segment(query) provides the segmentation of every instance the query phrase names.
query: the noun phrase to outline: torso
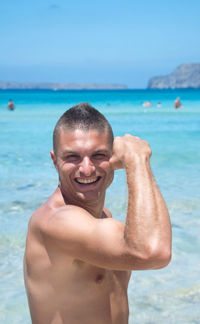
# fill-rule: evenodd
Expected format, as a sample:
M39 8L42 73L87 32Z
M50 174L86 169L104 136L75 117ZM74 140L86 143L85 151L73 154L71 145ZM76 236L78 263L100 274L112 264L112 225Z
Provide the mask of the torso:
M128 310L127 289L130 276L130 271L116 271L100 268L76 259L69 257L60 250L51 242L47 242L40 233L39 223L41 219L48 210L44 208L32 216L28 231L24 261L24 272L25 282L31 315L33 324L94 324L94 318L96 324L128 324ZM50 215L51 211L49 208L48 212Z

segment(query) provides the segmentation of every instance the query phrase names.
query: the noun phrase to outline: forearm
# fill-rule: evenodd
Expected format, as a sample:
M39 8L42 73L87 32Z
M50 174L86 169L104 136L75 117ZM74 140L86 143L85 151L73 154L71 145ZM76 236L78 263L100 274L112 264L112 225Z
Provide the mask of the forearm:
M113 155L110 161L113 170L124 168L127 174L128 194L128 206L126 222L123 235L124 252L127 257L128 266L133 269L146 269L161 268L169 263L171 255L171 228L169 216L164 200L154 179L150 166L151 150L147 142L137 137L126 134L123 138L116 137L113 146Z
M144 267L151 268L164 266L171 250L171 226L168 211L163 198L153 176L150 166L149 158L145 157L138 157L137 161L129 159L129 160L125 165L127 175L128 193L128 208L124 236L126 243L132 251L134 255L138 256L138 261L142 265L144 262Z

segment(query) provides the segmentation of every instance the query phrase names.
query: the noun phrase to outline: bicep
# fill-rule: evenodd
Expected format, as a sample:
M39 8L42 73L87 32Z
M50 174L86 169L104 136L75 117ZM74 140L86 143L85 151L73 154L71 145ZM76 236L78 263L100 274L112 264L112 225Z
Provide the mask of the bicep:
M96 219L86 212L79 212L74 214L72 209L72 213L68 211L68 214L61 214L53 218L49 221L45 232L54 242L56 246L70 256L103 268L124 270L132 268L128 264L128 260L127 251L124 239L124 225L120 222L112 218L102 219Z

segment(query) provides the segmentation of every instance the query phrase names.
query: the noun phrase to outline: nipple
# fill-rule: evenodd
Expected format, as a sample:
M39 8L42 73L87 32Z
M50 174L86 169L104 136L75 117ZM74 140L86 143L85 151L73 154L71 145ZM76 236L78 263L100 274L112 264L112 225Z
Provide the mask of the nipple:
M103 281L104 277L103 274L98 274L96 277L95 281L98 285L99 284Z

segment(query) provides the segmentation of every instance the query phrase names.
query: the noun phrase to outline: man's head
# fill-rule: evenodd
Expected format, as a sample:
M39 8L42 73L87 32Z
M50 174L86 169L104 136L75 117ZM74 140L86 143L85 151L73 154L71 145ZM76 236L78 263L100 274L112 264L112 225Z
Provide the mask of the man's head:
M111 127L109 123L105 117L97 110L88 103L81 103L75 106L74 106L68 110L61 116L56 125L54 129L53 136L53 149L56 156L59 144L59 135L61 130L68 132L73 131L76 129L85 130L83 131L95 130L100 133L107 132L108 137L108 141L112 148L113 140L113 132Z
M105 191L112 181L113 177L113 171L109 162L112 155L113 134L111 126L103 115L93 107L86 103L82 103L66 111L61 117L55 126L53 138L54 151L51 151L51 156L59 175L59 181L62 192L67 199L76 205L80 205L80 202L94 202L98 204L104 200L105 195Z

